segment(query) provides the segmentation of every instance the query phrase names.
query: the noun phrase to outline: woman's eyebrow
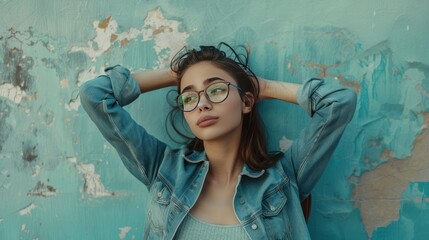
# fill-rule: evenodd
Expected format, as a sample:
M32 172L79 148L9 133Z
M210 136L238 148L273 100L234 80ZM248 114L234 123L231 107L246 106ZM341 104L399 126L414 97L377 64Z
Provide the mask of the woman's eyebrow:
M203 81L204 85L207 85L217 80L227 81L222 78L218 77L210 77L212 78L208 78ZM190 90L195 89L194 85L189 85L184 88L183 88L182 92Z

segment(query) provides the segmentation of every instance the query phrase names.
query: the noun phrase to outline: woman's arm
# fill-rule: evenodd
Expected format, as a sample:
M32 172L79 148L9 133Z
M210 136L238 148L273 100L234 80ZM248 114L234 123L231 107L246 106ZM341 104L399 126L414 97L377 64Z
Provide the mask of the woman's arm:
M298 102L296 97L300 84L289 83L285 82L274 81L261 78L257 78L259 79L260 89L260 97L259 95L260 100L267 99L277 99L286 101L292 103L297 104Z
M116 149L124 164L132 174L150 188L156 175L164 157L166 148L166 144L147 133L145 129L133 120L132 116L122 107L132 102L138 98L142 90L147 91L153 90L166 85L171 80L168 75L159 71L141 74L137 74L138 81L132 77L129 70L121 66L117 65L105 69L106 74L98 77L92 80L88 81L80 87L80 98L83 107L105 138ZM160 83L157 83L157 76L160 76ZM144 80L149 74L148 81Z
M140 88L141 93L143 93L162 88L175 85L177 81L177 78L175 73L169 68L167 69L163 69L147 71L143 72L133 73L131 75L136 81L138 84Z
M322 79L313 78L301 85L263 80L261 82L261 98L272 98L284 100L293 103L297 103L311 116L310 124L303 129L299 136L285 154L285 158L281 162L285 170L294 175L300 192L301 200L305 199L308 195L321 176L339 141L347 125L354 115L356 104L356 92L352 89L332 84L328 84Z

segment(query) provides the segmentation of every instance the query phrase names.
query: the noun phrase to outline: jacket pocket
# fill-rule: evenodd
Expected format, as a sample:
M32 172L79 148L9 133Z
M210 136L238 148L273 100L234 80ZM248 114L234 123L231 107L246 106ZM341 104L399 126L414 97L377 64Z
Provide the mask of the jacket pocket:
M151 190L151 200L148 207L147 220L148 229L147 227L148 234L152 236L161 236L159 237L165 236L166 232L167 217L171 204L170 205L172 194L171 190L162 182L158 180L156 181Z
M291 239L291 232L289 220L287 213L285 211L284 207L287 201L287 198L284 192L280 189L264 197L262 201L262 218L268 239Z

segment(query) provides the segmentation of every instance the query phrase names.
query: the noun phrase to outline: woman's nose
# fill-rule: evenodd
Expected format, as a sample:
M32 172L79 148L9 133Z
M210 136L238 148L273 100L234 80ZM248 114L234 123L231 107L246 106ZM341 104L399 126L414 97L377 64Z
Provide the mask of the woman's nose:
M200 97L197 107L200 111L207 110L208 110L212 108L212 104L207 98L206 94L202 93L201 95L200 93Z

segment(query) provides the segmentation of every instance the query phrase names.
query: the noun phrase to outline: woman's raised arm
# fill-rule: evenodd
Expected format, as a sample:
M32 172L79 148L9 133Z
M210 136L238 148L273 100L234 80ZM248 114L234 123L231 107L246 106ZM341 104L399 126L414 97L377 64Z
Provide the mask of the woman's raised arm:
M257 78L259 79L260 89L260 97L259 95L260 100L267 99L277 99L285 101L292 103L297 104L297 99L296 97L300 84L298 84L269 80L261 78Z
M169 68L165 68L167 69L163 69L132 73L131 75L136 81L138 84L140 88L141 93L143 93L162 88L175 85L177 81L177 79L176 74Z
M131 115L122 107L137 99L141 93L167 86L175 81L168 71L162 70L152 71L133 75L138 79L133 77L128 69L118 65L104 69L107 74L98 77L83 84L80 88L80 98L83 107L105 138L116 149L124 164L132 174L146 185L150 187L154 180L161 164L167 147L166 144L147 133L145 129L132 119Z
M304 128L299 136L285 154L285 159L281 162L285 170L295 177L300 192L301 200L306 198L322 174L338 143L345 129L352 118L356 107L356 92L352 89L332 84L328 84L322 79L314 78L304 82L303 85L271 81L262 79L260 82L261 88L260 99L267 99L271 98L284 100L293 103L297 103L308 113L311 118L309 125Z

